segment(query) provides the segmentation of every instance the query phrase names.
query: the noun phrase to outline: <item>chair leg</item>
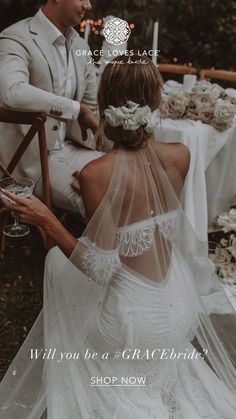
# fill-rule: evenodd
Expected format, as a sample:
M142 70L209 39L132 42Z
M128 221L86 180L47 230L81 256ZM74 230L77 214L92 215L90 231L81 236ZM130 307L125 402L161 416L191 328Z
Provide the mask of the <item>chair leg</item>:
M6 238L4 234L2 232L1 237L1 247L0 251L3 255L5 253L6 249Z
M0 219L0 251L3 255L4 254L6 250L6 246L7 242L6 237L3 232L3 229L4 227L7 223L8 217L8 213L3 213Z

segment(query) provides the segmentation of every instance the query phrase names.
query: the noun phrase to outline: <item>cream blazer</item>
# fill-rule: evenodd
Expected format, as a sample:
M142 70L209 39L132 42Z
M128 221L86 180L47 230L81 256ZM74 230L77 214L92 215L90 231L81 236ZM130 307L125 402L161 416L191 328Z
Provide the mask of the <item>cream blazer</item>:
M4 30L0 35L0 100L4 106L12 110L35 112L44 112L48 115L46 125L47 146L49 151L54 148L60 126L58 122L60 118L67 122L67 131L66 138L82 144L83 146L91 149L95 148L94 138L91 134L86 142L82 142L81 131L77 120L72 120L72 101L68 98L57 95L58 76L54 56L54 51L45 31L43 31L39 18L36 16L20 21ZM97 81L93 64L88 64L89 57L76 55L76 50L89 50L88 45L75 31L76 35L71 47L77 76L77 90L75 100L82 101L88 105L94 110L96 110ZM27 131L30 127L14 124L0 123L0 159L4 164L8 163L11 157ZM28 176L36 180L40 177L40 169L39 148L35 137L23 156L14 173Z

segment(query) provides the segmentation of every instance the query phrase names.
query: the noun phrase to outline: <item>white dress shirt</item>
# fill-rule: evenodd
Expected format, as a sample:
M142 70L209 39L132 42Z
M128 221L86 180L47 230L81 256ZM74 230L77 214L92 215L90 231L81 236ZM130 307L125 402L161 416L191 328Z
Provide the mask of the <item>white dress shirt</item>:
M73 113L72 119L78 118L80 107L80 103L74 100L76 93L76 73L73 59L71 51L71 44L76 36L73 30L70 27L65 35L65 37L58 29L44 14L41 9L37 12L41 23L47 32L47 37L54 47L54 54L58 71L59 81L58 88L54 93L59 96L63 96L72 99ZM64 142L66 134L66 122L59 121L60 127L58 131L58 139L55 144L54 150L61 150L64 146Z

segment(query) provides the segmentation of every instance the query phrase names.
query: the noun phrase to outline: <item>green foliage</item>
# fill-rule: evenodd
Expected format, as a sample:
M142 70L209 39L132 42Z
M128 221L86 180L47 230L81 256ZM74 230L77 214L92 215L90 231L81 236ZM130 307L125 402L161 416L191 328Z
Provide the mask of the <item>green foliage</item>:
M214 67L232 70L236 70L236 0L230 0L111 0L94 0L93 9L90 13L90 17L97 18L113 14L135 24L129 43L129 48L136 49L150 49L152 45L152 34L154 21L159 20L160 25L159 38L160 62L172 62L175 56L180 64L191 62L197 67ZM1 13L0 30L18 20L34 14L40 1L35 0L1 0L0 9ZM101 46L102 37L91 35L89 40L92 49Z
M170 56L175 55L185 62L191 61L195 65L201 67L215 67L235 70L236 45L235 47L236 23L236 4L235 0L180 0L168 0L165 10L163 13L161 35L169 41L170 49L164 52Z
M175 56L181 64L192 62L195 67L212 67L235 70L236 64L236 44L235 40L236 30L236 4L235 0L157 0L150 1L146 0L113 0L112 4L107 0L98 0L95 9L96 17L101 17L109 14L113 14L125 19L130 23L135 23L135 28L132 33L129 43L129 47L143 49L151 48L152 44L152 33L154 21L159 20L160 25L159 38L160 62L171 62Z
M0 0L0 31L19 20L23 19L30 16L34 15L38 8L40 4L40 0Z

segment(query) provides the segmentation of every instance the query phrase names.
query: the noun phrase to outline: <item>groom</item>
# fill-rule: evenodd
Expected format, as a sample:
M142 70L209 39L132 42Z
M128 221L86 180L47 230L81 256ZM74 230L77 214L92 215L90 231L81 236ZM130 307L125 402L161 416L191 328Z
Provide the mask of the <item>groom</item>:
M54 205L83 214L83 205L79 193L72 189L70 185L74 180L73 173L80 170L90 161L101 156L102 152L97 152L93 135L98 126L98 121L94 113L96 109L97 84L93 64L88 64L85 56L76 57L76 50L89 50L88 45L72 27L80 23L86 12L92 8L89 0L43 0L41 8L34 17L23 20L5 29L0 35L0 100L4 106L12 110L36 112L43 112L47 113L46 130L50 177ZM27 127L21 125L0 123L0 161L7 163L26 133ZM39 148L35 138L23 156L14 173L32 178L36 184L35 193L40 196L42 192L42 186L40 177Z

